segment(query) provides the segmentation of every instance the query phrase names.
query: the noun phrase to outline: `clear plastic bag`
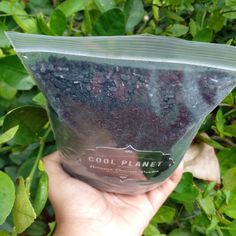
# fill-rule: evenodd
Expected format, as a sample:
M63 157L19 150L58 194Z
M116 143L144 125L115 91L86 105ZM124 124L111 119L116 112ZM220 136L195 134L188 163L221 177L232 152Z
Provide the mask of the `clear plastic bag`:
M7 35L25 66L32 75L48 101L48 110L58 147L62 157L64 169L72 175L99 189L106 191L129 194L135 194L149 191L167 179L173 172L181 161L204 119L223 99L236 86L236 48L231 46L194 42L171 38L152 36L83 37L58 37L24 34L9 32Z

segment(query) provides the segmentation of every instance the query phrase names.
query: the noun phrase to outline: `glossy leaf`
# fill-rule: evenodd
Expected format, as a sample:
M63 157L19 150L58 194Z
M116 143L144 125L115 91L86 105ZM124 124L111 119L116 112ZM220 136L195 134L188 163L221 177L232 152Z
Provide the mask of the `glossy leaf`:
M226 203L222 206L221 207L220 211L227 215L227 216L233 218L231 219L236 219L236 203L235 205L236 199L236 188L235 188L231 191L230 192L228 202Z
M66 17L68 17L79 11L84 10L85 6L85 1L83 0L67 0L65 1L58 6L57 9L58 9L62 11Z
M157 213L152 220L152 222L154 225L160 223L171 223L174 218L176 213L176 209L175 208L164 205L158 210L158 212Z
M56 222L54 221L48 224L48 225L50 229L50 232L46 235L48 236L52 236L55 230L56 224Z
M157 226L151 225L153 224L149 224L146 228L143 234L143 236L162 236L162 235L156 227Z
M100 36L102 35L106 36L119 35L123 35L125 32L125 19L124 15L120 9L111 9L100 16L94 25L92 30L92 34L96 36Z
M234 220L234 222L233 220L229 226L228 225L228 230L231 236L235 236L236 234L236 220Z
M236 137L236 124L231 124L233 125L228 125L224 126L224 134L227 136L232 137Z
M212 29L216 32L218 32L222 29L224 25L226 20L224 16L223 16L221 12L214 12L209 19L209 22L208 23L211 29Z
M233 149L224 149L218 152L217 155L219 160L221 171L222 175L223 174L229 169L233 167L236 167L236 148L231 148Z
M19 3L20 2L8 1L3 1L0 6L1 11L2 11L8 14L12 15L12 17L20 28L22 28L25 32L30 33L38 33L37 23L36 23L35 19L34 19L28 15L28 14L24 9L24 5Z
M64 32L66 27L66 17L62 11L58 9L56 9L52 14L50 18L50 28L55 34L56 35L63 35Z
M45 96L40 92L34 96L32 100L38 105L43 106L41 107L46 107L46 103L47 104Z
M5 33L4 32L8 30L7 26L1 23L0 24L0 48L6 48L10 47L10 43L6 36L5 37Z
M142 0L127 0L124 9L124 13L126 20L126 32L128 33L133 32L134 27L142 20L145 14L145 12Z
M112 0L94 0L94 1L98 7L101 12L105 12L111 9L116 7L115 2Z
M1 70L0 77L0 81L5 84L5 89L9 89L10 87L13 91L12 94L16 93L16 90L30 90L35 84L35 83L29 75L23 66L21 62L17 56L9 56L0 60L0 66ZM6 91L4 94L4 89L0 94L7 96L11 96L6 94L8 93ZM8 86L9 88L6 87Z
M14 202L15 198L15 188L14 184L11 179L8 175L1 171L0 172L0 225L4 223L5 220L10 213L13 207Z
M223 185L225 189L230 190L234 190L232 189L236 188L236 180L235 182L236 176L236 167L234 167L226 171L223 177Z
M44 17L44 15L40 14L38 14L36 20L37 18L37 21L39 29L40 30L42 34L50 35L54 35L54 33L50 28L47 23Z
M152 8L152 12L154 17L156 21L159 21L160 19L159 6L161 6L161 1L159 0L153 0L152 3L153 4Z
M12 128L11 128L2 134L0 136L0 145L9 141L14 137L19 127L19 125L16 126Z
M171 36L179 37L186 34L188 31L189 29L190 28L184 25L179 24L175 24L167 28L167 34Z
M217 112L216 117L216 127L220 134L222 134L224 132L224 128L225 120L221 109L220 108Z
M207 42L211 42L212 40L213 34L213 30L209 29L206 28L206 29L201 30L198 32L197 33L194 37L193 40L196 41Z
M191 233L193 232L183 229L176 229L172 231L167 235L170 236L201 236L201 234L195 233Z
M225 5L231 7L232 5L232 7L236 6L236 0L225 0Z
M17 89L11 86L3 80L0 80L0 97L1 97L7 100L10 100L14 98L17 92Z
M225 12L223 15L225 18L230 19L236 19L236 10L235 12L236 8L236 6L234 9L226 11Z
M46 204L48 197L48 176L46 172L41 170L41 174L37 187L37 189L33 204L34 210L37 216L39 216L44 208Z
M199 203L200 205L207 215L211 215L215 214L216 210L213 202L213 197L209 196L206 196L206 197L199 200Z
M53 10L53 6L52 1L48 0L30 0L27 4L27 8L31 10L31 12L35 14L42 13L46 15L50 15L51 14Z
M198 193L197 189L193 187L192 182L193 178L191 173L185 173L182 178L180 182L173 193L172 193L170 197L178 202L185 203L191 203L195 200L198 195Z
M0 231L0 236L11 236L13 235L5 231Z
M25 107L20 107L13 110L9 112L6 116L4 120L3 126L3 130L5 131L9 129L18 125L19 127L13 139L14 143L20 144L23 145L31 144L31 143L39 141L39 136L40 132L45 124L49 121L48 120L46 112L43 108L31 106L23 106Z

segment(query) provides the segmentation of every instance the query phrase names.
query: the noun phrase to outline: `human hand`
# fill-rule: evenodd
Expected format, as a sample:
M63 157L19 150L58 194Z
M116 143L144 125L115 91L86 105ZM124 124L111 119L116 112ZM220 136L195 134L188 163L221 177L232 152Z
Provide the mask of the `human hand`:
M58 152L56 152L44 158L44 161L49 178L49 198L55 211L57 226L54 236L106 236L110 235L117 236L136 236L141 235L151 219L177 185L182 175L183 166L181 164L169 179L160 186L153 190L144 194L131 196L112 193L102 192L77 179L73 178L64 171L61 166L61 160Z

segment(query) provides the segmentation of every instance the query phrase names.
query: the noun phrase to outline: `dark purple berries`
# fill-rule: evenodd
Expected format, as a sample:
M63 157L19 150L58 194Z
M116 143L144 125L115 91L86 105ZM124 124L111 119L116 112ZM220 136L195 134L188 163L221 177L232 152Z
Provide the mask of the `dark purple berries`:
M199 82L198 80L199 91L202 97L207 104L211 105L215 103L216 96L217 94L217 90L218 84L217 84L219 76L223 75L222 76L222 78L225 78L226 75L224 73L217 71L218 72L211 71L207 71L203 73L201 73L199 74L200 78Z
M90 145L82 139L95 135L99 137L100 133L110 138L100 138L99 145L105 146L111 143L120 148L130 145L139 150L150 150L154 151L158 150L169 152L171 147L185 132L192 118L191 112L186 107L184 101L184 95L182 89L183 77L183 72L175 70L152 70L141 68L135 68L124 66L104 64L100 64L92 62L69 60L63 57L59 58L51 55L47 61L42 60L31 66L40 87L45 93L50 104L56 112L61 120L67 124L79 137L79 142L83 145ZM159 88L153 92L153 87ZM96 145L93 140L92 145Z

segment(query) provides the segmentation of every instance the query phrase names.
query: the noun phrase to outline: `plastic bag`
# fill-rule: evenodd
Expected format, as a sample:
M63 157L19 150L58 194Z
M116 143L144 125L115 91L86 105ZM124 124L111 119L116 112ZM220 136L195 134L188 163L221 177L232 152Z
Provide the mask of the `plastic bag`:
M97 188L105 191L129 194L135 194L149 191L167 179L173 172L181 161L204 119L223 99L236 86L236 48L231 46L194 42L171 38L152 36L85 37L56 37L24 34L9 32L7 35L25 66L35 79L39 87L46 97L48 102L48 111L60 153L63 158L63 167L67 172Z

